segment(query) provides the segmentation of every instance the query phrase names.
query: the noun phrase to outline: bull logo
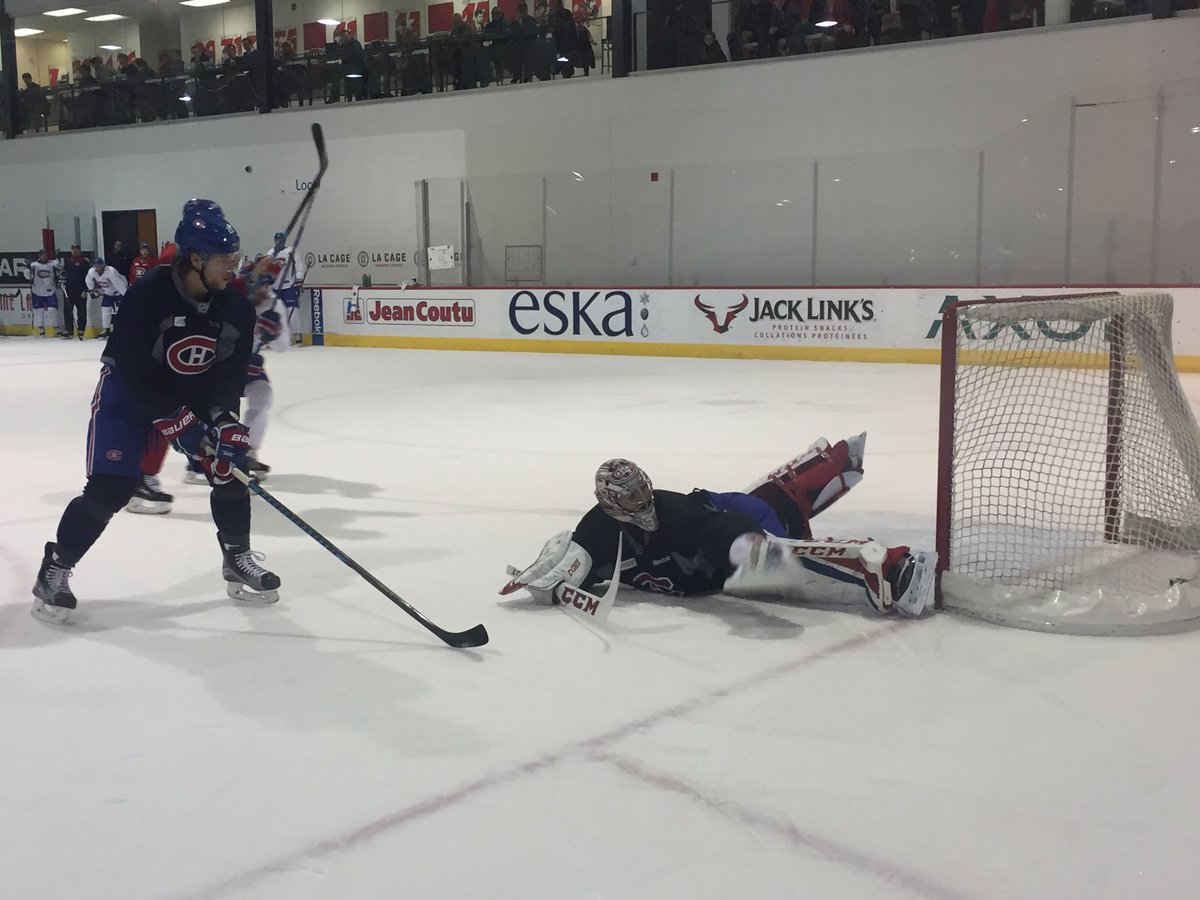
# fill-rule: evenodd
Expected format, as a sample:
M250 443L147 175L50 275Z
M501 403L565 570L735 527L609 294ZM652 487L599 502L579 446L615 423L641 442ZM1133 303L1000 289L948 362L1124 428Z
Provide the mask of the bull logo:
M719 334L727 333L735 317L749 306L749 298L743 293L741 302L720 312L722 320L718 322L718 311L712 306L701 301L701 295L697 294L694 301L694 305L703 312L711 323L715 332Z

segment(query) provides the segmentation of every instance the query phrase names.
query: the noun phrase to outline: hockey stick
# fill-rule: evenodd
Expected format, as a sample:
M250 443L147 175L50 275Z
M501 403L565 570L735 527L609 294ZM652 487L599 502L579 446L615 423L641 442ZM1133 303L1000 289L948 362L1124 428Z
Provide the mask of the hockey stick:
M457 648L479 647L488 643L489 636L482 623L462 632L452 632L444 630L428 619L418 610L390 589L308 524L241 470L235 467L232 472L234 476L327 550L352 569L395 604L448 645Z
M323 132L319 123L312 123L312 134L318 157L319 166L318 171L308 188L301 202L284 230L285 238L285 243L303 215L307 219L306 212L311 209L312 204L328 166L328 160ZM299 230L303 231L303 223ZM300 242L298 235L296 243Z
M316 194L328 166L328 160L323 132L319 123L312 123L312 134L318 157L318 171L308 188L301 202L284 230L284 245L288 245L293 229L296 229L296 239L290 243L292 249L285 267L280 283L284 283L288 277L294 277L296 265L295 259L309 214L313 206Z

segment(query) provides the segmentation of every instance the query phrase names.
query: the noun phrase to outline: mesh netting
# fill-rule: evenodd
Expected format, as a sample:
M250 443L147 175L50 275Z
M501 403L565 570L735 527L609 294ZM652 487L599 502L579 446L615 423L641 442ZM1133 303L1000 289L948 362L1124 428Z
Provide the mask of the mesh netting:
M971 304L959 308L955 362L949 551L941 584L943 604L1006 624L1042 629L1097 633L1133 633L1171 630L1199 618L1200 550L1200 430L1178 382L1171 352L1172 297L1164 294L1127 296L1111 295Z

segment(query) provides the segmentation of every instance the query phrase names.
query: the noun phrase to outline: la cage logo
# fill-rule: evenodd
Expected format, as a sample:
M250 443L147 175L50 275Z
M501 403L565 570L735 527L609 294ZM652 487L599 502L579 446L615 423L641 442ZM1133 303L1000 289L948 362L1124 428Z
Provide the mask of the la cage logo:
M339 268L346 268L351 264L351 251L337 252L316 252L308 251L303 258L307 269L317 266Z
M746 309L749 304L749 298L744 293L739 303L718 310L715 306L703 302L699 293L694 298L694 304L708 319L716 333L723 334L728 332L732 323L736 316Z
M408 254L403 251L369 251L363 250L358 252L357 259L359 266L363 268L371 266L385 267L406 265Z

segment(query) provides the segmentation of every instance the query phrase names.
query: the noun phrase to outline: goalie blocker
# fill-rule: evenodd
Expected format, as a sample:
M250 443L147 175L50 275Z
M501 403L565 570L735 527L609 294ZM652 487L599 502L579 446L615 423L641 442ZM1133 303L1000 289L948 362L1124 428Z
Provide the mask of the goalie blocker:
M614 578L628 586L677 596L722 590L745 595L772 593L818 603L868 603L882 613L897 609L912 616L921 613L931 589L932 554L911 554L908 547L887 548L872 540L811 540L809 520L860 481L865 434L831 445L823 439L754 486L749 493L721 493L697 489L687 495L654 489L647 474L629 460L615 459L602 464L596 475L597 504L574 529L551 537L533 563L514 576L500 592L507 595L521 588L550 603L562 602L571 593ZM627 558L613 564L621 541Z

